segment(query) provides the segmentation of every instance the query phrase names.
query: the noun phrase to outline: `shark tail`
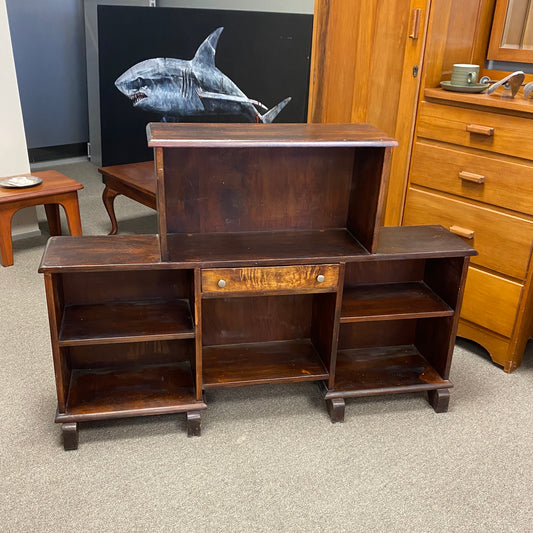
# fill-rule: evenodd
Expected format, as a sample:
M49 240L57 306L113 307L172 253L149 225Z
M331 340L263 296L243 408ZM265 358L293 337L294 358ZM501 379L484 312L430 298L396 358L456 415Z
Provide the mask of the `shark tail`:
M291 100L291 97L288 97L282 101L262 115L259 115L260 121L263 123L271 123L284 108Z

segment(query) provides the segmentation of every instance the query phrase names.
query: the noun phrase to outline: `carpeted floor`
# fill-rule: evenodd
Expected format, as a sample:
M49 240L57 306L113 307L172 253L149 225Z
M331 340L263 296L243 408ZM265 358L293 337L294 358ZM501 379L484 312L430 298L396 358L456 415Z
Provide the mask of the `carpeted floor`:
M493 364L483 348L464 340L457 340L451 378L454 383L449 412L436 415L420 393L348 400L345 424L331 424L318 387L313 383L235 388L208 392L208 410L202 414L202 438L186 438L184 415L136 418L81 424L79 450L63 452L59 427L52 422L57 408L43 279L37 271L47 235L14 242L14 266L0 269L1 296L0 433L0 532L9 532L353 532L533 532L533 346L530 341L522 366L510 376ZM103 186L93 164L82 163L53 167L85 184L79 196L84 234L106 234L111 227L100 198ZM155 212L121 196L115 201L120 233L156 233ZM44 221L44 210L39 208L39 219Z

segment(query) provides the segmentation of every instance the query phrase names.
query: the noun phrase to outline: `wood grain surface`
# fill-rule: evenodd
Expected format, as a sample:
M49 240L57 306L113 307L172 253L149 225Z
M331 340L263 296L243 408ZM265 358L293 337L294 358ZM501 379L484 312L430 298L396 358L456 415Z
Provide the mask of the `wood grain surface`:
M352 147L373 145L374 146L396 146L398 142L369 124L330 124L326 125L306 124L192 124L167 123L149 123L147 127L148 145L154 147L217 147L279 147L283 146L300 147L328 147L339 146Z
M273 292L332 292L337 290L339 270L339 265L300 265L296 266L258 267L216 269L202 269L202 296L219 296L236 293L262 293L267 294Z

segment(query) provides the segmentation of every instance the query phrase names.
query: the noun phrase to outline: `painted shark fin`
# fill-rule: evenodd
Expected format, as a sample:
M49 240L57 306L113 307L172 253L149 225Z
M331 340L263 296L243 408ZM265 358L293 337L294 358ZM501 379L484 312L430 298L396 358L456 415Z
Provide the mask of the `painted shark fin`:
M197 51L192 61L196 63L201 63L205 65L215 67L215 58L216 48L220 35L224 29L223 27L219 27L210 34L200 46Z
M259 116L262 123L271 123L283 109L291 100L291 97L288 97L282 101L268 111L264 114Z

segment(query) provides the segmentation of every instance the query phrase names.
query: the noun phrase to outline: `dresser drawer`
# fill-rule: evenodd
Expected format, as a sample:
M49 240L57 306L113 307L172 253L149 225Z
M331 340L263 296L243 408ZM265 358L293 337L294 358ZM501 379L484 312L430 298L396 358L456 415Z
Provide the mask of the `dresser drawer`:
M466 233L471 232L471 238L465 240L478 251L479 255L472 258L472 263L478 264L495 271L520 279L524 279L526 274L533 235L533 222L493 210L413 188L409 188L404 215L403 225L439 224L457 233Z
M522 285L472 267L470 267L468 272L462 306L461 313L462 318L507 337L512 335L522 290Z
M417 142L414 149L412 165L410 175L411 183L435 189L482 202L533 215L533 165L521 164L505 159L481 155L429 143Z
M339 271L339 265L304 265L269 267L257 267L206 269L202 270L202 295L207 296L218 296L237 293L276 293L333 292L337 290Z
M528 159L533 158L533 141L531 120L518 117L456 107L423 102L420 107L420 113L417 125L417 133L418 137L426 138L507 155Z

